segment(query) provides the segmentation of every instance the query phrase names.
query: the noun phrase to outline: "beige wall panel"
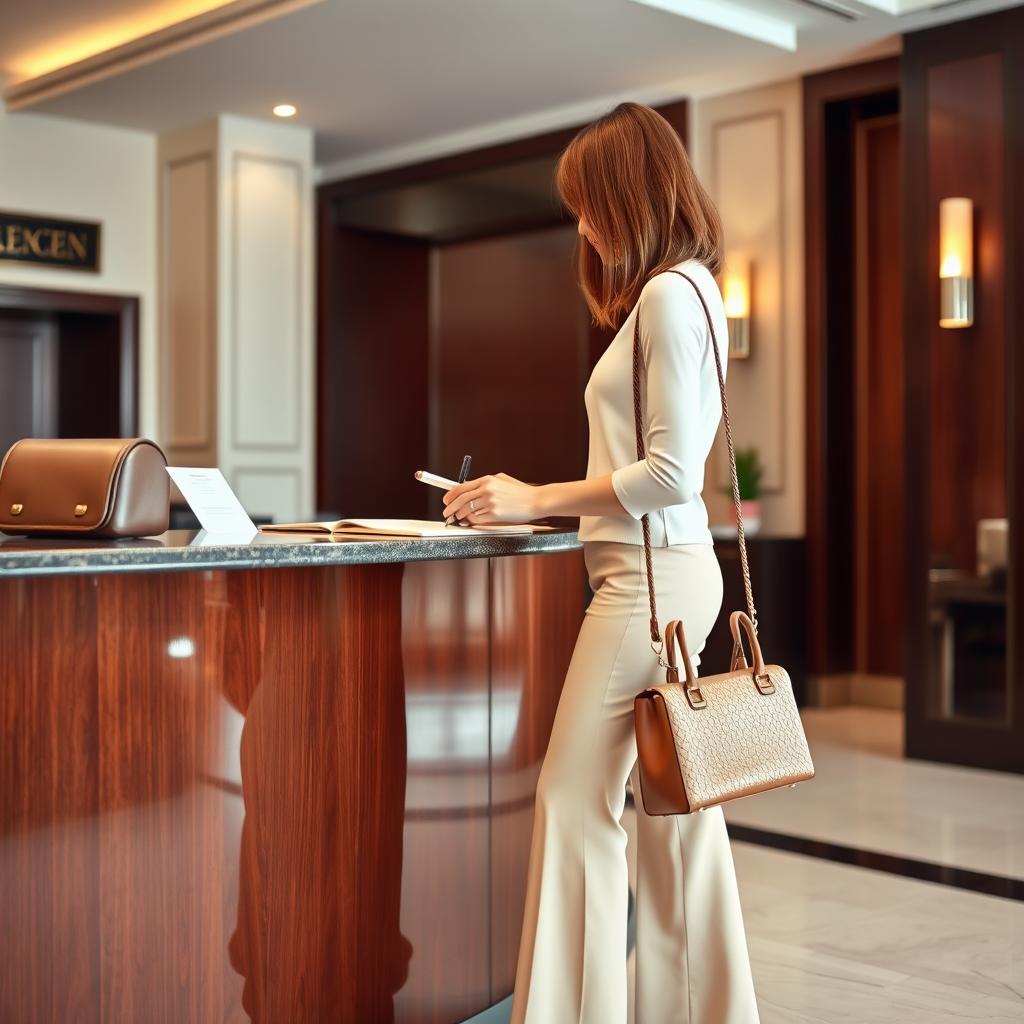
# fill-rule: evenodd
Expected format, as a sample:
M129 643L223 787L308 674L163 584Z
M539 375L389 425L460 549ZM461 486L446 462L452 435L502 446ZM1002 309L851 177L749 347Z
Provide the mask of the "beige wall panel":
M233 399L232 442L234 449L281 449L295 451L301 447L302 379L301 265L303 252L302 167L297 161L236 153L233 160L234 210L232 220L232 282L233 327L231 345Z
M776 111L716 123L712 128L710 184L725 226L726 254L743 253L751 262L751 358L730 362L730 410L735 446L757 445L765 470L761 483L764 494L781 491L785 481L784 419L774 401L769 408L762 403L766 392L775 396L783 392L784 330L783 285L785 253L781 195L782 173L782 114ZM719 489L730 485L730 473L723 460L718 460L715 476Z
M730 360L728 379L729 407L736 447L758 446L765 469L762 479L763 532L780 535L803 535L805 528L804 493L804 388L802 115L800 84L794 80L743 92L704 99L693 104L690 150L697 171L718 205L723 221L726 252L743 252L752 262L751 358ZM728 523L731 494L724 428L720 429L706 478L715 482L704 494L712 523Z
M232 484L243 506L253 516L272 515L278 521L301 521L309 512L303 501L301 472L288 467L274 468L237 466L234 470Z
M214 197L215 173L213 153L206 152L167 163L163 168L163 224L164 258L162 346L163 371L161 380L162 402L166 417L164 432L171 462L194 465L216 465L215 251L214 236L216 218Z

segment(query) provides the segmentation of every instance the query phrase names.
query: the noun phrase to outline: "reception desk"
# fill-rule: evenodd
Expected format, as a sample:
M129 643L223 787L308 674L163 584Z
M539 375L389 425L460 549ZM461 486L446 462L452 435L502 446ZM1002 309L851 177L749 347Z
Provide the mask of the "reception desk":
M574 532L449 540L319 542L263 537L251 545L203 547L185 532L129 543L0 539L0 723L0 1019L7 1024L72 1021L129 1024L240 1022L459 1022L511 993L520 927L536 777L588 594L581 547Z

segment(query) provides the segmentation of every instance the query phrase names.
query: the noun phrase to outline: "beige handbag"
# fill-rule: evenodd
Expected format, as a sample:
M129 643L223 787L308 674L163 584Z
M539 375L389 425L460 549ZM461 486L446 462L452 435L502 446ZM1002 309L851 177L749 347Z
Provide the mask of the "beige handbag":
M650 623L652 646L666 672L666 683L642 690L634 699L634 716L642 799L646 813L656 815L689 813L741 797L797 783L812 778L815 773L788 672L778 664L765 665L757 636L757 623L746 553L735 458L721 361L712 319L703 295L688 274L673 270L693 285L706 315L718 375L730 462L744 585L749 613L732 611L729 621L734 643L729 672L697 678L692 668L681 619L669 621L662 641L657 621L648 515L642 517L651 618ZM638 459L644 458L640 387L639 307L635 320L633 352L633 385ZM748 634L753 665L748 667L740 632ZM677 645L681 654L684 677L680 682Z

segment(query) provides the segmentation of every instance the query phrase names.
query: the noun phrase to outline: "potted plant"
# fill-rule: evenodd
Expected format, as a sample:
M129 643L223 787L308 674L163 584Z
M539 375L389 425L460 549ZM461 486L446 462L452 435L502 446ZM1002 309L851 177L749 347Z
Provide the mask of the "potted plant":
M736 469L740 500L740 509L742 515L745 535L753 535L759 531L761 523L760 483L764 468L760 461L757 449L752 446L747 448L742 448L735 451ZM731 507L731 519L735 527L736 514L735 508ZM731 495L731 486L725 491Z

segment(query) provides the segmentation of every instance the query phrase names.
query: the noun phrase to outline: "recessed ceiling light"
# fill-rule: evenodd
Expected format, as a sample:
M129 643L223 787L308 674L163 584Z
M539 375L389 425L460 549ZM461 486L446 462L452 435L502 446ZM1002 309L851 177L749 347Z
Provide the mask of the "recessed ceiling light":
M292 104L285 103L283 104L279 104L273 107L273 114L278 117L287 118L294 116L298 109Z

